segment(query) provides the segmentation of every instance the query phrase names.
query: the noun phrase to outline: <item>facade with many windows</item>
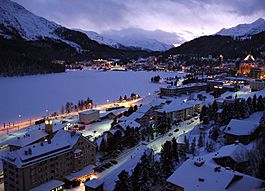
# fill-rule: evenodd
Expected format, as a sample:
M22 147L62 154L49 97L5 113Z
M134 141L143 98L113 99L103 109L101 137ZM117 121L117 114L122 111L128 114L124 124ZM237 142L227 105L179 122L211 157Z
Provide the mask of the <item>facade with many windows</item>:
M96 146L80 133L61 130L54 135L54 137L50 140L27 146L15 151L11 151L3 158L4 174L4 180L5 190L10 191L26 191L52 180L63 180L68 174L82 170L85 167L96 162Z

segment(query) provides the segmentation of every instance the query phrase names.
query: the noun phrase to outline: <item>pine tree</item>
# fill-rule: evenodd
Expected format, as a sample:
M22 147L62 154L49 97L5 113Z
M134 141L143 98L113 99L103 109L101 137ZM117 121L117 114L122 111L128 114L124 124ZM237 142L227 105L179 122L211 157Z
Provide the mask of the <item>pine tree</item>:
M100 149L99 147L100 152L105 152L106 150L106 143L103 137L102 136L102 140L100 144Z
M203 140L202 133L200 133L198 141L198 146L200 149L203 145Z
M177 142L175 138L176 137L174 137L171 142L172 142L172 152L173 158L177 161L175 162L179 162L178 146Z
M173 161L172 150L171 143L170 141L166 141L164 145L162 146L161 153L160 161L161 163L162 176L165 178L169 178L167 177L172 173L173 169Z
M191 144L190 149L191 154L193 154L194 156L196 149L196 139L195 136Z
M258 97L257 106L257 111L263 111L265 108L265 107L262 96L261 95Z
M257 111L257 100L256 93L253 97L252 101L253 105L254 112L255 111Z
M129 188L131 188L129 179L129 175L127 171L123 170L118 176L119 179L116 181L116 185L115 186L114 191L128 191L132 190Z
M189 141L186 136L185 134L184 138L185 152L188 153L190 145L189 146Z

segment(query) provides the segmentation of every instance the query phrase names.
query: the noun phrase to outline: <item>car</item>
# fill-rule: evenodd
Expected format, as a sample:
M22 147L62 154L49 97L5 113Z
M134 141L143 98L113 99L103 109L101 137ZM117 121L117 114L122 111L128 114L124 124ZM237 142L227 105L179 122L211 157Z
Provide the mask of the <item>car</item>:
M174 134L170 133L169 132L168 136L172 136Z
M174 132L178 132L179 130L180 129L175 129Z
M110 162L115 165L115 164L119 163L115 160L111 160Z

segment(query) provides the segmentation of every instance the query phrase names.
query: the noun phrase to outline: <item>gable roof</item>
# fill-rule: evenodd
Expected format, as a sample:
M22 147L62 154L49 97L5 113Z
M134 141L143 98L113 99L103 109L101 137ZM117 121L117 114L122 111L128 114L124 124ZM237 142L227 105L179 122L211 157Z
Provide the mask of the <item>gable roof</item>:
M196 161L189 159L183 163L167 180L171 184L182 187L186 191L204 191L208 190L221 191L248 191L254 188L260 187L262 183L265 183L261 180L241 173L234 171L228 170L220 166L205 162L201 161Z
M18 167L26 166L27 164L40 160L56 155L71 149L76 143L81 136L81 133L62 130L59 130L52 139L51 142L44 141L40 143L32 144L15 151L11 151L7 153L7 155L3 157L3 159L8 161L8 162L13 164Z

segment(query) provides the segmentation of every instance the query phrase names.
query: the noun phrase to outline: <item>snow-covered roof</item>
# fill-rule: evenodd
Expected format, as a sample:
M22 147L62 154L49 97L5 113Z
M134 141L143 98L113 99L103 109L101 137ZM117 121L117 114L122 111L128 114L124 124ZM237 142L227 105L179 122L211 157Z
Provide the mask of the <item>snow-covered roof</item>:
M40 124L39 127L32 130L28 130L24 135L19 137L15 137L1 144L6 144L20 147L24 147L37 141L49 135L45 131L45 124ZM58 130L63 129L66 125L67 124L54 123L52 129L53 127L53 132L57 132Z
M263 182L262 180L240 173L235 171L229 170L220 166L213 164L201 161L196 161L196 165L194 160L189 159L183 163L167 180L169 182L173 184L181 187L188 191L204 191L208 190L221 191L248 191L252 189L252 188L256 188L260 186Z
M126 108L121 108L119 109L114 110L110 111L108 111L101 113L100 111L100 118L103 118L109 115L110 114L112 114L116 116L126 111L128 109Z
M8 162L12 163L18 167L26 166L29 163L35 162L35 161L47 158L66 151L71 149L76 143L80 137L81 133L62 130L59 130L51 140L50 142L45 141L40 143L32 144L15 151L11 151L7 153L7 155L3 157L4 160L8 160Z
M141 108L140 106L136 112L141 113L145 113L151 109L153 107L150 105L142 105Z
M246 135L250 135L255 132L256 129L258 128L259 124L251 121L245 121L236 119L232 119L227 126L224 131L224 133L234 135L242 136Z
M119 121L133 121L137 119L141 119L145 114L146 113L141 113L136 111L136 112L133 113L129 116L122 116L120 119L119 117Z
M196 101L192 100L184 102L185 101L181 101L177 99L178 100L173 100L170 104L166 105L161 109L156 110L156 111L161 113L166 112L166 113L178 111L193 107L196 105L201 104L203 103L200 101Z
M103 181L99 179L93 179L91 180L86 182L85 185L86 187L93 188L97 188L103 184Z
M89 110L81 112L78 114L82 114L87 115L95 113L99 113L99 110Z
M129 120L127 121L118 123L115 127L120 126L123 130L127 130L126 129L128 125L130 128L139 128L140 126L140 124L138 122Z
M239 163L248 161L248 151L246 147L242 144L241 143L237 143L235 144L227 145L222 147L213 155L213 159L223 158L226 157L230 157L235 161Z
M30 191L46 191L51 190L58 187L63 186L65 183L61 181L57 180L52 180L47 182L43 184L42 184L39 186L29 190Z
M88 174L93 173L93 168L96 166L92 165L90 165L83 168L83 169L77 172L72 173L66 176L65 175L65 179L72 181L73 180L77 178L79 178L83 176Z
M170 85L162 87L160 88L171 89L180 89L192 87L191 88L193 87L204 86L208 85L205 83L189 83L191 84L187 84L179 86L172 86Z

